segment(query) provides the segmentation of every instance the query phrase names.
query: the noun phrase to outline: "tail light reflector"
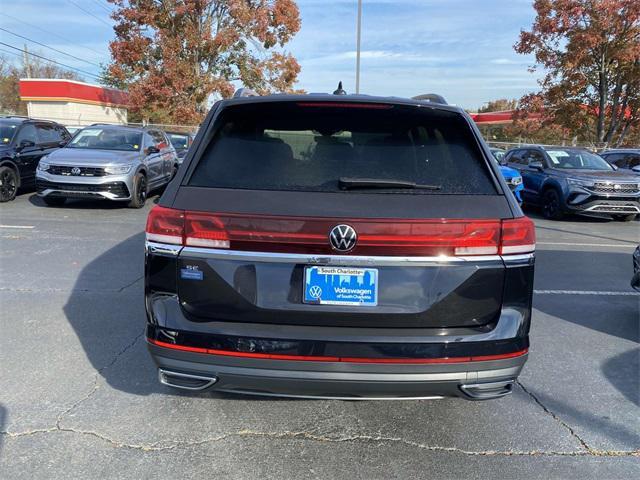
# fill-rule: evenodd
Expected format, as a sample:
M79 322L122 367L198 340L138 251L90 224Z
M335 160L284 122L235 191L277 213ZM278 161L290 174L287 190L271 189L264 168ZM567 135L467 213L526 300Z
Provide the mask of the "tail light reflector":
M462 256L525 253L535 250L535 237L533 223L525 217L512 220L453 220L445 219L415 220L314 218L273 216L258 216L182 211L157 206L150 212L147 224L147 240L198 247L264 252L276 252L311 254L326 254L346 253L350 255L423 256ZM329 233L338 224L349 224L357 233L356 246L347 252L336 252L329 244Z

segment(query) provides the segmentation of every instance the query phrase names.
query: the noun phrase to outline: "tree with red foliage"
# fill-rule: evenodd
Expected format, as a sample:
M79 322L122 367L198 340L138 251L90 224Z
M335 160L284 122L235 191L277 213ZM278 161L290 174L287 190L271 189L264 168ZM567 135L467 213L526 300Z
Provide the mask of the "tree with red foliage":
M627 132L634 129L640 122L640 0L535 0L533 5L537 15L530 31L522 31L514 50L522 54L535 54L536 63L544 68L545 75L540 82L542 91L521 98L516 124L525 129L530 112L543 113L543 121L536 123L540 128L554 124L559 128L566 128L582 139L601 145L622 143Z
M211 94L225 98L232 96L235 81L260 93L291 91L300 69L294 57L282 51L283 46L300 30L299 8L293 0L108 0L116 7L112 16L116 23L114 27L116 38L110 44L112 59L103 76L105 83L122 88L127 88L130 95L130 108L147 120L183 123L199 122L206 112L207 100Z

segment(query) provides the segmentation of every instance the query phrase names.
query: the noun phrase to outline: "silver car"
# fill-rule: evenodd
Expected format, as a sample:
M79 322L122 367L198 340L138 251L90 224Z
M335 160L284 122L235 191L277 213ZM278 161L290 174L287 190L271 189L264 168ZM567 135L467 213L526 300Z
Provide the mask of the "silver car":
M177 172L178 162L176 152L164 132L156 129L97 124L80 130L66 146L42 158L39 163L36 173L37 192L47 205L56 206L62 205L68 198L102 199L126 202L133 208L140 208L144 205L149 192L168 183Z

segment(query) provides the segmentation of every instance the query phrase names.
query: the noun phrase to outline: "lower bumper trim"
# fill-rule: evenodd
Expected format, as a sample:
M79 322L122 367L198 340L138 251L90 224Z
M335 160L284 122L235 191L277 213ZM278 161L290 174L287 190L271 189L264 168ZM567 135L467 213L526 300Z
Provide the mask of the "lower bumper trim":
M379 364L451 364L501 360L525 356L528 352L527 348L514 352L500 354L457 357L433 358L374 358L352 357L318 356L261 353L233 351L178 345L147 338L148 342L156 346L160 347L189 352L222 356L275 360L318 362L366 363Z

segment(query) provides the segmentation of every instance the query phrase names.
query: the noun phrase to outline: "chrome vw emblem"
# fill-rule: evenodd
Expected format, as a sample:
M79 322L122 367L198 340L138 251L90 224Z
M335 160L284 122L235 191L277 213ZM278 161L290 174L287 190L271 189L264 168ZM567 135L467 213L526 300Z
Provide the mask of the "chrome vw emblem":
M613 185L614 190L620 190L622 188L620 184L614 184L614 187Z
M77 167L73 167L71 170L71 174L74 175L80 175L81 171L81 169Z
M317 299L321 297L322 293L322 289L318 286L312 286L309 290L309 295L313 298Z
M356 245L357 235L354 229L348 225L341 224L334 227L329 234L329 240L333 249L344 252L351 250Z

